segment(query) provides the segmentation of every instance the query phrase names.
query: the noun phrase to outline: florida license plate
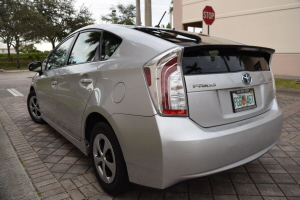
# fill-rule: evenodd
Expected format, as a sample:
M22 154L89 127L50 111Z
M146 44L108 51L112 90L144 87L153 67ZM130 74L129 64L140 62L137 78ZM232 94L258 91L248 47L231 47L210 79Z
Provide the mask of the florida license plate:
M257 107L256 103L254 89L252 88L248 88L250 89L245 89L233 91L230 91L232 102L233 107L233 111L234 113L243 111L256 108Z

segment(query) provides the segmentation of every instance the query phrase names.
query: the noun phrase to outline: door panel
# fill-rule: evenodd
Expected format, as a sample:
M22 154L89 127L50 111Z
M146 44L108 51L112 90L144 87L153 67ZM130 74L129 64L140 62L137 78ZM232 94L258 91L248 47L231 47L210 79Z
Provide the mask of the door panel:
M36 79L36 85L35 89L39 103L40 108L41 110L42 116L47 118L52 121L56 120L55 119L56 113L56 91L57 85L53 84L57 81L54 70L47 70L49 71L44 71L43 74Z
M96 69L97 71L98 63L87 63L75 65L57 69L57 80L58 84L57 91L57 107L58 111L57 118L57 124L63 129L77 139L80 139L80 133L82 121L82 116L89 98L93 91L97 76Z
M77 139L80 140L80 133L82 122L82 116L89 98L93 91L96 81L97 73L96 73L99 63L94 61L99 60L100 51L100 42L102 31L91 31L93 30L80 33L76 41L68 59L67 66L57 69L57 80L58 84L57 91L57 109L58 107L57 123L60 127Z
M67 54L70 46L75 36L71 36L62 42L46 59L43 63L42 67L45 71L39 77L35 88L37 95L42 115L43 116L55 123L57 114L56 97L57 84L58 84L56 75L56 68L62 67L64 65Z

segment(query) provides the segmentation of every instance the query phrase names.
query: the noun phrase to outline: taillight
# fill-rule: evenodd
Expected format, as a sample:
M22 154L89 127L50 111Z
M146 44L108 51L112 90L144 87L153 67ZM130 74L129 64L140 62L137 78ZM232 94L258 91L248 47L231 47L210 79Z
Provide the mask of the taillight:
M183 82L181 67L181 60L182 50L179 46L156 57L147 63L144 68L144 72L146 81L153 101L155 106L161 115L166 115L168 116L173 115L188 116L187 108L185 88Z

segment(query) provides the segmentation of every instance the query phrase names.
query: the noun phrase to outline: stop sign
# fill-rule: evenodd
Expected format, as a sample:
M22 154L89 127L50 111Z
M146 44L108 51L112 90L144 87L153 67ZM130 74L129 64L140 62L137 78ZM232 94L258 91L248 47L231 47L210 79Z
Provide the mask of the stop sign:
M208 25L212 25L213 21L214 23L215 17L215 13L212 7L210 6L206 6L203 10L203 18L204 22Z

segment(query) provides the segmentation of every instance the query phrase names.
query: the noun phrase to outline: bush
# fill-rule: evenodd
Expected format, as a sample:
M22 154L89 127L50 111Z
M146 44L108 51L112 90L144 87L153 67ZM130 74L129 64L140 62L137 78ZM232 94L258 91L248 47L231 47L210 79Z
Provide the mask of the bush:
M21 53L20 56L20 60L23 61L43 61L49 53L45 52L47 53ZM7 55L8 54L0 54L0 62L5 62L9 61ZM11 54L11 57L12 61L16 61L16 54Z
M18 69L17 67L17 63L15 62L0 62L0 69L9 70L17 70L22 69L22 70L26 69L24 70L28 69L28 64L32 61L20 61L20 66L22 67Z

